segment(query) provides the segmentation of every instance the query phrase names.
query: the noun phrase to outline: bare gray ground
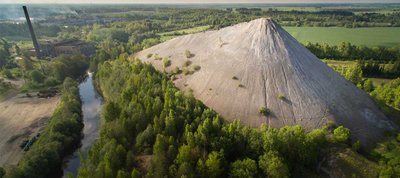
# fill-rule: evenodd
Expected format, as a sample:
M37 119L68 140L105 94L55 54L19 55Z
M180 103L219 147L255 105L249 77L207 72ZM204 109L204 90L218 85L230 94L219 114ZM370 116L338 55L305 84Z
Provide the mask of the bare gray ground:
M255 127L265 122L274 127L281 127L287 125L301 125L307 130L321 127L331 120L351 129L353 139L359 139L362 143L369 145L378 139L385 130L395 129L395 125L379 111L372 99L364 92L330 68L304 47L271 19L263 18L232 26L215 31L210 31L178 37L139 52L135 56L145 62L152 63L159 71L171 72L176 66L182 69L183 64L187 60L184 53L186 49L195 55L189 59L193 65L200 65L202 70L186 76L182 74L174 82L177 87L184 90L193 89L194 96L229 120L240 119L242 123ZM162 57L169 57L172 63L170 67L164 68L161 61L148 58L147 54L157 54ZM266 117L260 114L258 109L263 106L271 110L271 114ZM285 99L278 99L279 95L283 95ZM235 75L239 80L232 79ZM244 87L239 87L240 83Z
M34 97L28 98L21 94L7 99L7 100L0 102L0 166L16 165L22 156L24 151L19 146L23 140L33 135L43 128L47 123L60 99L59 95L48 99Z

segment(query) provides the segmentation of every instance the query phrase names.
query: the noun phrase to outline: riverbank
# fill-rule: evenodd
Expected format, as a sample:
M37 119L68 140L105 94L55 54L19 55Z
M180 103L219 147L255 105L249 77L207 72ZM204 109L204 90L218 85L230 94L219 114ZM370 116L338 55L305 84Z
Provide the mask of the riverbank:
M86 154L89 149L99 136L100 120L101 107L102 103L102 98L99 94L94 86L93 75L92 73L88 73L87 77L83 80L81 82L79 86L79 90L80 96L82 103L82 111L84 127L83 130L83 138L81 142L81 147L77 150L71 155L66 157L64 160L64 166L63 177L67 177L69 175L76 177L80 163L80 154Z

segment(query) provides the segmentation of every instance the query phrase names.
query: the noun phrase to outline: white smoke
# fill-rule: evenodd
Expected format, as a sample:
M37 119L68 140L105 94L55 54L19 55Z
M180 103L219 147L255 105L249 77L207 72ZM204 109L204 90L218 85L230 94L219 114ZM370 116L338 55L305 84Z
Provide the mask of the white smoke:
M32 4L27 6L30 17L34 20L37 19L46 19L48 16L53 15L69 14L73 15L77 15L77 12L67 5L40 5ZM23 13L22 4L0 4L0 20L4 20L19 21L25 18Z

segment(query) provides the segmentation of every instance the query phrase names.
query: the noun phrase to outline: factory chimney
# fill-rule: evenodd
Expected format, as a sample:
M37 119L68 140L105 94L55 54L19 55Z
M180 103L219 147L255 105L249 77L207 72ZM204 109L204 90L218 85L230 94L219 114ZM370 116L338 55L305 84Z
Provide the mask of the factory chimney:
M39 45L37 41L36 36L34 32L33 27L31 23L30 18L28 13L27 8L26 6L23 6L24 13L27 21L27 24L29 28L31 36L35 50L38 60L39 59L41 58L41 54Z

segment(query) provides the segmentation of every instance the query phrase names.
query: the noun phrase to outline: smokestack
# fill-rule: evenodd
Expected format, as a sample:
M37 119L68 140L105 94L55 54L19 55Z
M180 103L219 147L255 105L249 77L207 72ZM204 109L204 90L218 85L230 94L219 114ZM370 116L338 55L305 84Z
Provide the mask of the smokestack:
M27 8L26 6L23 6L24 13L27 21L27 24L29 28L30 32L34 47L36 52L37 58L41 59L41 54L39 45L37 41L36 36L34 32L33 27L31 23L30 18L28 13Z

